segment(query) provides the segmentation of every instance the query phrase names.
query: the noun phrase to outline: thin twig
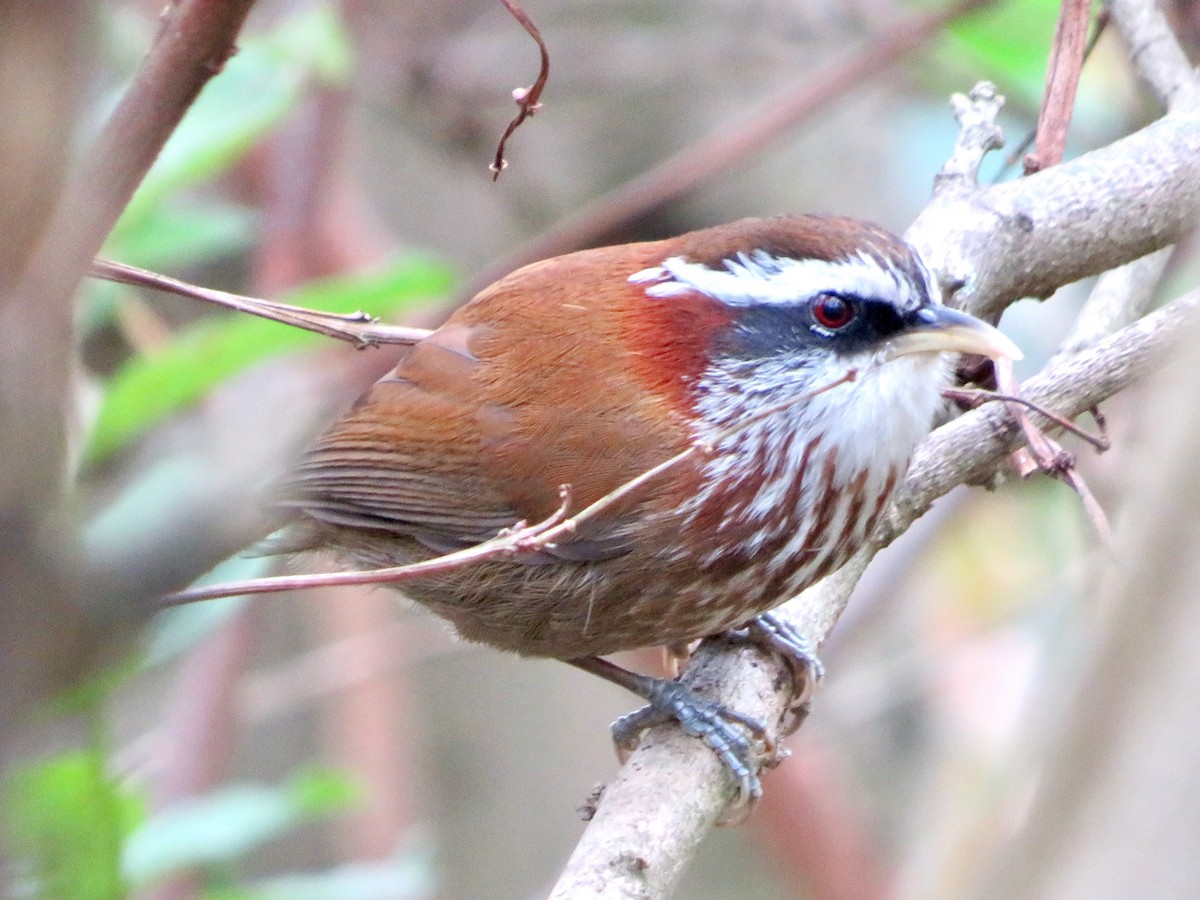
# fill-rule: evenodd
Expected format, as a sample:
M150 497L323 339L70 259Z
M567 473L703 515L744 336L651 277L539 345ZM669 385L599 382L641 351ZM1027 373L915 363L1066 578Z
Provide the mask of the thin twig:
M1024 169L1027 175L1058 164L1064 155L1068 130L1074 107L1080 75L1088 44L1088 26L1091 13L1091 0L1062 0L1048 64L1044 96L1038 119L1035 151L1025 158Z
M549 55L547 47L538 29L523 9L512 0L499 0L535 41L538 47L540 56L540 67L538 76L532 85L515 89L512 95L519 108L518 112L508 125L497 146L494 160L489 166L493 181L497 180L500 173L509 165L505 156L505 150L508 139L523 122L541 108L540 97L549 76Z
M1068 484L1079 494L1086 513L1105 549L1112 549L1112 531L1105 514L1076 467L1076 458L1033 422L1022 407L1041 410L1031 401L1022 400L1012 412L1026 438L1027 447L1019 448L1013 455L1019 474L1025 477L1039 470ZM1016 382L1011 361L1001 360L995 364L999 390L1010 397L1021 397L1021 392Z
M1021 396L989 390L964 388L951 388L943 391L943 396L953 400L965 402L973 408L977 407L984 402L999 401L1021 405L1038 413L1051 421L1058 427L1075 435L1090 444L1099 452L1106 452L1111 446L1106 435L1093 435L1069 420Z
M1003 165L993 178L993 183L997 183L1005 177L1011 168L1017 164L1026 152L1034 143L1038 135L1038 127L1036 125L1028 131L1023 139L1006 157ZM1098 13L1092 33L1084 52L1083 63L1087 63L1111 20L1111 15L1108 8L1104 7Z
M197 286L157 273L120 263L96 258L88 269L88 276L165 292L210 303L352 343L361 348L388 344L411 345L427 337L431 332L425 329L383 324L375 317L361 311L348 314L331 313Z

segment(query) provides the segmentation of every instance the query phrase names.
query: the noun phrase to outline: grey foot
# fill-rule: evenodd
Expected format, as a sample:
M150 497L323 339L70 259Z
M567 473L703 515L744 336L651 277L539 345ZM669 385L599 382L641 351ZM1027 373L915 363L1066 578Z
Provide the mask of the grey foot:
M762 788L758 772L764 752L770 754L775 748L764 724L755 718L738 713L718 703L699 696L678 681L647 678L643 691L639 691L649 705L617 720L612 727L613 738L622 760L636 747L642 733L650 727L676 720L685 733L701 740L733 774L739 789L739 805L751 805L762 796Z

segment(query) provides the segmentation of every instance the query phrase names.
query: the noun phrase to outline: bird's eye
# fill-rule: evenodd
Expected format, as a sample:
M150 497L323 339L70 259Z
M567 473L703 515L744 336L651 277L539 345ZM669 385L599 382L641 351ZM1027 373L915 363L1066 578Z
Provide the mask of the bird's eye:
M812 303L812 315L817 324L829 330L837 330L847 327L857 316L857 309L853 302L841 296L831 294L821 296Z

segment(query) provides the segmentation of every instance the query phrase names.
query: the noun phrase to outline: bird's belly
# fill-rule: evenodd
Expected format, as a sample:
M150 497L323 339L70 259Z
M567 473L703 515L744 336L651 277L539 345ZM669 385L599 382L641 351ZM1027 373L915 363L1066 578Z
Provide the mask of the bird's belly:
M601 655L648 646L683 643L733 628L785 601L841 559L827 558L819 571L796 564L783 573L777 568L767 569L764 561L705 573L694 559L636 559L637 553L602 562L529 565L502 560L481 563L401 588L408 596L452 623L461 637L524 655L562 658Z
M793 517L783 508L769 532L734 515L735 527L725 527L714 518L702 540L688 533L688 523L704 525L706 520L668 515L656 518L634 537L632 551L601 561L558 560L535 562L499 558L457 567L395 587L453 624L460 637L524 655L560 658L599 655L649 646L683 643L735 627L780 604L841 565L870 534L903 469L895 465L879 478L855 477L835 491L832 474L827 472L807 517ZM341 529L329 542L360 567L385 567L427 559L435 554L411 539Z

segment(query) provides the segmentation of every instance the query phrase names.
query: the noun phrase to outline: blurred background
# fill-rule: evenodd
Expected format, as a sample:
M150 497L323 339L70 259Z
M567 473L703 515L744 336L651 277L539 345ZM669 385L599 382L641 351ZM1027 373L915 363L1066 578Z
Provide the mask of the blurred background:
M921 208L956 132L947 97L987 77L1009 98L1003 123L1012 147L1034 126L1058 4L1050 0L991 2L923 35L904 30L932 7L886 0L651 0L524 4L551 52L544 107L508 141L509 166L494 184L487 166L515 109L511 92L537 76L537 46L495 0L262 2L255 6L237 53L202 93L107 241L104 256L214 288L426 326L531 253L663 236L751 215L820 210L862 216L902 232ZM12 896L57 898L526 898L545 894L585 825L576 809L617 768L606 726L637 703L617 689L554 662L520 660L453 640L439 622L386 592L343 589L204 603L154 616L119 617L72 649L34 640L12 652L71 671L37 686L47 697L5 734L6 881ZM678 893L693 898L963 897L995 885L1005 846L1039 812L1038 780L1099 648L1106 647L1124 600L1075 496L1062 484L1038 478L954 493L875 562L822 655L829 675L788 762L765 776L766 801L747 825L714 833ZM78 292L79 365L70 391L74 463L69 511L96 604L119 604L191 582L268 575L280 562L237 552L269 528L258 499L299 449L397 358L167 296L90 280ZM115 0L88 4L72 75L77 113L66 154L83 154L156 36L160 3ZM1081 450L1081 468L1123 537L1163 458L1155 425L1162 382L1119 396L1104 408L1115 449L1100 458ZM1137 86L1119 40L1104 34L1084 70L1068 156L1108 143L1160 114ZM1057 348L1089 286L1077 285L1007 312L1002 326L1025 349L1024 374L1034 373ZM887 64L871 64L760 142L753 130L832 72L897 34L907 36ZM702 172L716 150L682 158L625 195L627 212L608 221L595 203L674 155L721 140L730 165ZM1165 297L1197 282L1196 254L1177 253ZM1174 8L1182 36L1200 33L1195 3ZM3 77L35 73L36 56L14 56ZM1017 177L994 153L984 178ZM654 653L625 661L652 668Z

